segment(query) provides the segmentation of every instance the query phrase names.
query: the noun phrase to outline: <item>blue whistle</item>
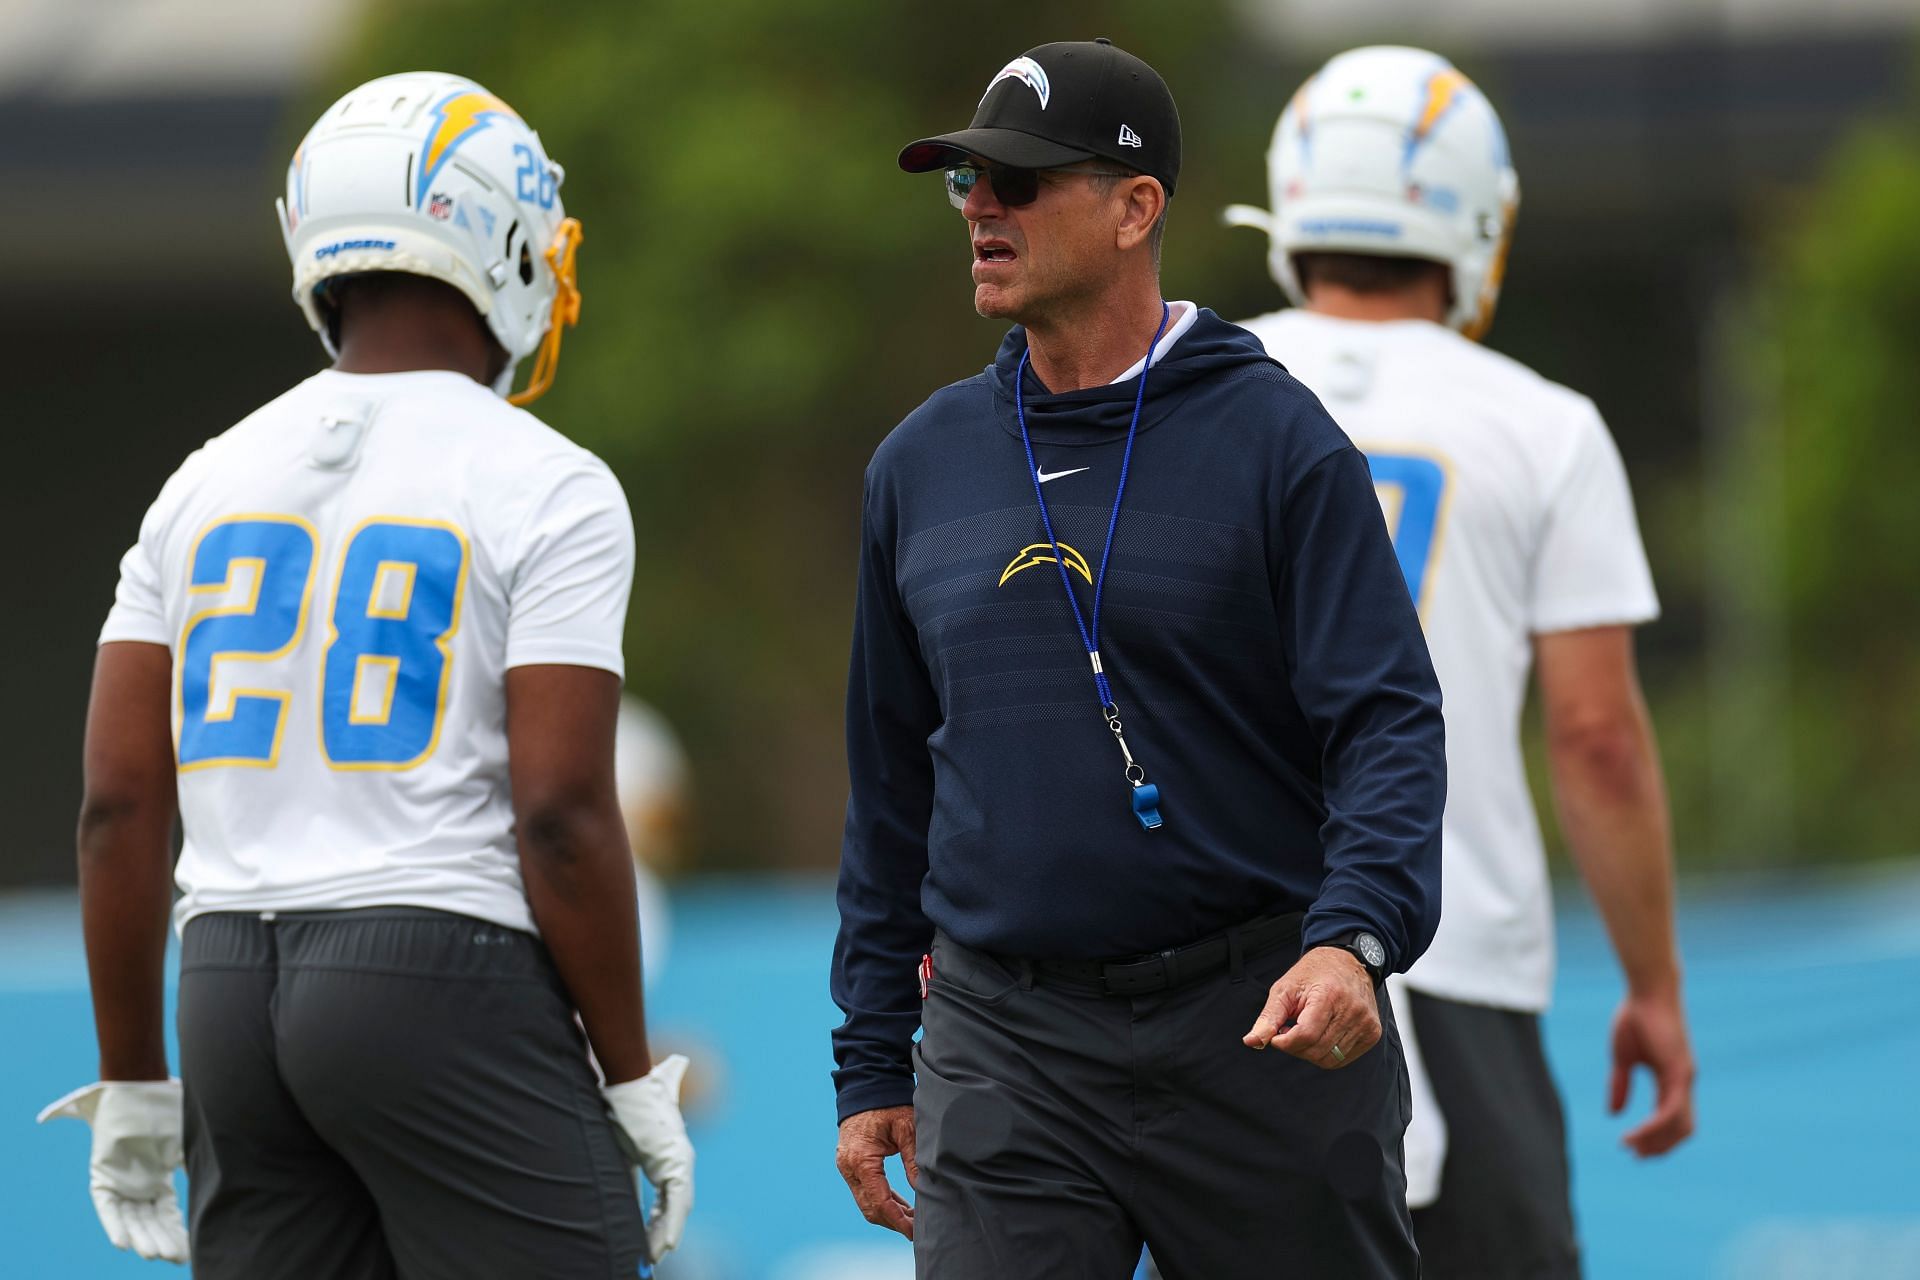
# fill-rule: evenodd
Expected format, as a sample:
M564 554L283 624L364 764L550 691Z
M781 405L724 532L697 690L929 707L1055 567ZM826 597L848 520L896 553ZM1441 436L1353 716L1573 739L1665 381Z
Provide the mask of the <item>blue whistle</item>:
M1132 805L1135 816L1145 830L1150 831L1163 826L1163 819L1159 811L1160 795L1157 785L1148 783L1135 786L1133 790Z

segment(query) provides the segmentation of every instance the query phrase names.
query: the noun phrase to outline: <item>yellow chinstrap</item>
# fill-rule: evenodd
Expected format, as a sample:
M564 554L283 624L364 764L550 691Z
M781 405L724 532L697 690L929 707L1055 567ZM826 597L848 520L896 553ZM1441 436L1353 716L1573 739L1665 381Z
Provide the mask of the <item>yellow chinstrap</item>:
M536 355L534 368L526 388L507 397L509 403L523 408L536 400L550 388L556 373L563 331L579 322L582 302L577 273L577 252L584 237L580 221L568 216L560 224L552 244L545 255L556 276L558 282L550 324Z

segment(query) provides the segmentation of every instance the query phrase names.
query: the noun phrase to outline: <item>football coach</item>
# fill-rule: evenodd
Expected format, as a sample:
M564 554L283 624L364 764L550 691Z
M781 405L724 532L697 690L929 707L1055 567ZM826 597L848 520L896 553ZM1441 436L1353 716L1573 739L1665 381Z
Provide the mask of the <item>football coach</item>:
M1013 323L990 368L938 391L885 438L867 470L847 717L851 791L842 852L832 990L846 1018L835 1034L840 1169L867 1219L913 1237L919 1277L1124 1280L1146 1243L1169 1280L1270 1276L1413 1277L1416 1271L1401 1155L1409 1104L1403 1055L1380 984L1419 957L1437 926L1445 771L1439 690L1364 458L1311 395L1241 329L1160 291L1159 246L1182 155L1175 102L1152 67L1105 41L1045 44L1008 63L990 81L969 128L911 143L898 158L905 171L939 171L967 226L976 311ZM917 1195L911 1206L888 1184L884 1161L898 1152Z

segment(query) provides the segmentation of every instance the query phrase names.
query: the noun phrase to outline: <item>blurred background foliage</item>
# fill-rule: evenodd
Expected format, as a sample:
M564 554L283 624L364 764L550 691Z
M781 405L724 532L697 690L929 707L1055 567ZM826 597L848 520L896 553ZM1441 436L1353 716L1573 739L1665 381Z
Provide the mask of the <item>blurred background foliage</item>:
M977 13L875 0L826 5L710 0L697 5L575 4L561 18L500 0L459 5L407 0L384 7L357 47L295 115L286 147L343 85L426 64L468 74L516 106L567 170L562 198L583 223L583 322L566 340L558 384L535 412L609 461L627 486L641 548L627 638L629 687L661 708L684 734L695 769L698 859L705 867L831 864L846 794L841 725L862 468L884 434L934 388L973 373L990 359L1002 327L973 315L964 226L935 176L901 174L893 157L911 138L964 125L987 77L1016 52L1051 39L1107 35L1124 47L1145 49L1180 92L1191 175L1175 205L1166 269L1177 296L1213 299L1233 257L1259 270L1256 248L1197 232L1230 197L1220 177L1234 168L1255 179L1270 120L1208 100L1210 61L1233 37L1219 4L1071 3L993 13L989 37Z
M1792 738L1791 778L1770 780L1797 792L1796 820L1788 839L1815 854L1912 851L1920 824L1920 546L1920 246L1920 111L1902 121L1866 126L1838 152L1812 200L1782 236L1759 286L1759 328L1752 361L1759 410L1779 455L1780 479L1759 481L1752 509L1765 512L1777 492L1779 571L1790 699L1788 719L1774 729Z
M470 74L524 113L568 170L564 199L585 225L585 312L540 415L611 462L630 495L641 549L627 641L630 688L664 710L687 742L695 788L689 866L704 870L832 866L846 791L840 726L862 468L884 433L932 390L986 364L1002 328L972 315L963 226L932 175L899 174L893 156L905 140L964 124L991 72L1032 44L1104 34L1158 66L1181 103L1186 157L1165 254L1165 290L1239 320L1279 305L1259 237L1219 226L1224 203L1266 200L1263 156L1273 120L1301 79L1337 48L1369 38L1428 40L1474 76L1504 113L1526 196L1493 346L1596 399L1626 457L1665 612L1639 639L1644 676L1666 755L1683 869L1916 853L1920 759L1915 406L1920 397L1920 148L1908 37L1887 0L1881 26L1802 17L1817 37L1738 26L1767 6L1678 2L1620 42L1571 34L1505 37L1447 11L1370 0L1378 33L1328 0L1051 1L968 10L877 0L656 2L583 0L552 12L502 0L390 0L357 8L304 0L257 24L297 76L212 59L160 90L137 77L76 89L131 50L121 20L49 25L43 77L20 55L0 107L19 120L0 170L37 201L0 206L0 266L19 294L0 319L0 344L28 371L10 410L54 463L5 507L21 546L72 528L67 565L14 641L10 709L45 732L17 737L4 761L23 816L8 881L68 880L86 668L117 558L163 478L190 449L324 361L291 306L269 204L300 133L345 88L378 74L431 67ZM111 57L89 64L68 37L93 26ZM171 9L156 2L121 15L173 32Z
M968 375L991 358L1001 327L972 315L962 228L933 178L899 174L892 156L911 137L960 125L995 66L1034 43L1103 34L1148 56L1176 90L1187 159L1165 254L1166 291L1240 318L1278 305L1258 239L1221 230L1217 209L1264 193L1262 158L1273 115L1324 52L1256 49L1225 3L1058 3L969 14L872 0L822 5L716 0L693 6L595 0L555 16L503 0L394 0L290 119L286 147L342 85L418 65L460 70L515 103L569 170L563 196L588 230L582 255L586 310L541 415L609 460L629 490L641 548L627 643L630 687L663 709L686 737L696 777L696 863L710 869L831 864L844 794L840 721L861 469L886 430L938 385ZM1910 853L1920 806L1920 663L1910 639L1920 606L1920 509L1910 497L1920 444L1910 420L1919 396L1920 142L1914 129L1870 121L1835 157L1811 199L1775 204L1737 228L1766 250L1700 249L1699 226L1657 234L1613 279L1568 283L1569 238L1550 212L1542 232L1523 208L1508 296L1491 343L1598 399L1628 456L1667 613L1642 642L1649 694L1664 738L1683 862L1696 867ZM1498 66L1481 83L1516 123ZM1553 159L1515 145L1520 171ZM1701 437L1674 427L1700 417Z

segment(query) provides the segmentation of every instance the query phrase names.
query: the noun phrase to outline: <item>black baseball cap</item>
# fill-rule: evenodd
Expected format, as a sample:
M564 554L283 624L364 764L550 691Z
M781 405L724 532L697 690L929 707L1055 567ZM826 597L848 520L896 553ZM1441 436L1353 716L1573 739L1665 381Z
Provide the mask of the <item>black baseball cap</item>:
M1156 178L1171 196L1181 164L1180 125L1173 98L1163 79L1145 62L1102 39L1044 44L1007 63L990 83L967 129L915 141L900 151L899 166L910 173L944 168L972 154L996 163L1023 168L1050 168L1100 156Z

